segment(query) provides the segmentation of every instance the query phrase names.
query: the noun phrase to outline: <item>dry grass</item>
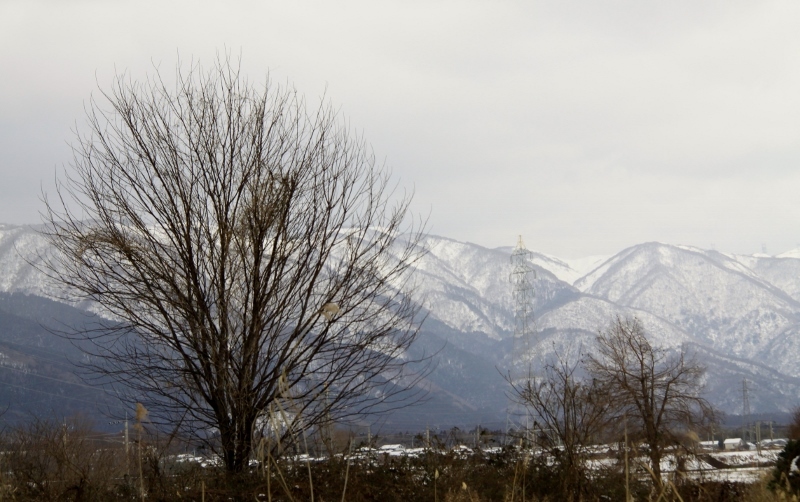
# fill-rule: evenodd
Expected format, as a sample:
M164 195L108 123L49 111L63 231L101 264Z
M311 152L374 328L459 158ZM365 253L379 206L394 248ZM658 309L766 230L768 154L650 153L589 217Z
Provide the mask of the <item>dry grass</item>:
M311 500L312 492L315 501L390 502L520 502L625 500L625 476L621 469L611 470L592 477L580 493L565 491L557 466L533 457L524 458L509 448L499 454L464 456L452 453L429 453L418 458L392 457L383 454L366 457L348 456L349 444L327 461L298 463L264 454L262 463L239 475L228 475L222 468L204 467L173 455L182 450L159 441L142 430L141 439L130 454L131 475L126 475L126 460L121 436L98 435L86 421L73 420L65 422L33 421L24 427L5 432L0 459L0 501L137 501L144 495L150 501L190 500L218 501L239 500L279 502ZM639 481L631 481L632 499L638 501L692 501L797 502L797 496L784 491L771 492L766 479L754 484L714 483L670 485L663 493L654 493L651 486ZM138 458L141 451L141 476Z

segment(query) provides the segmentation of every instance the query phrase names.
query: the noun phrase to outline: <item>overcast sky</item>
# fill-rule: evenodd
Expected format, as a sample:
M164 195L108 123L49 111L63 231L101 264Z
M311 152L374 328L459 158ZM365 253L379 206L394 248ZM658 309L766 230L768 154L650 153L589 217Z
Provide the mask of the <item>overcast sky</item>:
M800 2L596 1L505 2L435 1L362 2L246 1L204 2L92 1L1 1L0 11L0 223L39 223L40 189L51 190L54 177L68 168L74 127L84 125L84 104L122 70L137 80L152 72L154 63L164 71L174 70L177 57L211 63L218 52L240 54L249 79L289 81L310 100L326 94L406 186L415 188L415 210L430 215L430 232L491 247L513 244L521 233L530 249L570 258L593 254L611 254L637 243L654 240L733 252L779 254L800 244Z

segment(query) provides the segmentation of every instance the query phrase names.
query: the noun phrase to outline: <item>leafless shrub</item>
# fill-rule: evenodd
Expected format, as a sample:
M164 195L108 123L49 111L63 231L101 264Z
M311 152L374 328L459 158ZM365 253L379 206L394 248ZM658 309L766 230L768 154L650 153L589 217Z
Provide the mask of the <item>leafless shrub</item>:
M608 398L618 423L627 427L632 439L641 440L647 445L646 453L650 461L649 467L656 493L662 493L661 461L668 446L680 446L687 433L702 431L715 421L715 412L709 403L702 396L702 379L705 369L688 351L685 346L676 351L670 351L649 343L639 319L618 319L597 338L597 353L588 356L586 364L590 376Z
M3 458L4 488L9 499L32 500L108 500L111 495L118 493L125 483L124 451L121 438L97 432L87 420L79 418L66 420L61 423L33 418L28 424L10 430L5 437Z
M576 373L580 362L570 363L560 358L551 364L547 364L539 375L516 384L509 378L515 398L532 412L537 445L543 447L554 458L558 468L557 474L560 484L559 496L564 500L579 500L590 494L592 485L587 462L591 455L590 446L606 432L611 415L611 403L603 388L594 381L579 377Z
M789 426L788 433L790 439L800 440L800 406L797 406L792 410L791 419Z

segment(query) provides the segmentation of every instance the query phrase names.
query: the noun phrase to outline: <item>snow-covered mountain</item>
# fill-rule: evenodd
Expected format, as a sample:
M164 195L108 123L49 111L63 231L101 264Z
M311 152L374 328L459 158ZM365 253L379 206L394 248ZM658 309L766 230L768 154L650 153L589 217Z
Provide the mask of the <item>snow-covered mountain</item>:
M513 339L513 307L509 277L511 248L488 249L472 244L431 236L426 240L430 252L418 271L430 316L458 332L455 342L460 348L494 361L497 368L511 370L513 365L534 363L553 356L576 357L592 350L597 332L607 327L616 316L637 316L644 324L652 341L667 348L688 344L708 367L707 384L710 399L731 415L741 413L742 380L747 378L752 409L762 411L786 411L800 401L800 258L731 255L684 246L649 243L634 246L608 258L595 257L580 261L567 261L533 252L530 262L536 273L534 310L536 327L527 344ZM487 350L487 339L493 339L495 350ZM481 378L492 378L488 373L477 372ZM580 276L574 274L579 268L586 273Z
M411 413L397 415L396 427L471 425L503 421L508 385L503 378L520 365L534 364L551 356L576 357L591 351L598 331L605 329L616 316L638 316L654 342L668 348L688 344L708 367L706 380L709 399L731 415L741 413L742 378L748 380L752 412L787 411L800 401L800 252L777 257L733 255L683 246L649 243L633 246L613 256L568 260L533 252L529 263L535 272L533 310L535 328L527 341L514 338L514 311L510 278L512 272L510 247L492 249L430 235L422 242L427 252L417 265L414 280L417 295L428 313L415 351L437 354L437 367L427 380L432 390L430 402ZM35 266L39 256L48 251L47 241L32 228L0 225L0 293L22 293L58 300L58 290ZM4 335L0 325L0 343Z
M758 357L785 331L797 323L800 304L784 291L765 280L741 262L717 252L655 243L648 243L626 249L577 282L577 286L587 294L608 300L614 304L648 312L668 321L685 331L698 344L712 346L721 351L739 357ZM795 374L800 368L786 368Z

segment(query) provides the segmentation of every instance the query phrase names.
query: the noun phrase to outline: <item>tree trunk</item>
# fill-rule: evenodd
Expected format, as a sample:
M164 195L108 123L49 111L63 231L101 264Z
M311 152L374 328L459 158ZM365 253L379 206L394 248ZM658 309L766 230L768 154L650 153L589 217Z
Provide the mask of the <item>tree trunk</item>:
M650 445L650 451L649 455L651 464L651 468L653 472L653 480L656 490L660 493L662 489L663 484L661 474L661 465L660 467L662 457L660 449L655 445Z
M224 463L225 469L230 473L240 473L247 467L252 448L252 431L245 427L237 428L234 424L220 429L220 455Z

